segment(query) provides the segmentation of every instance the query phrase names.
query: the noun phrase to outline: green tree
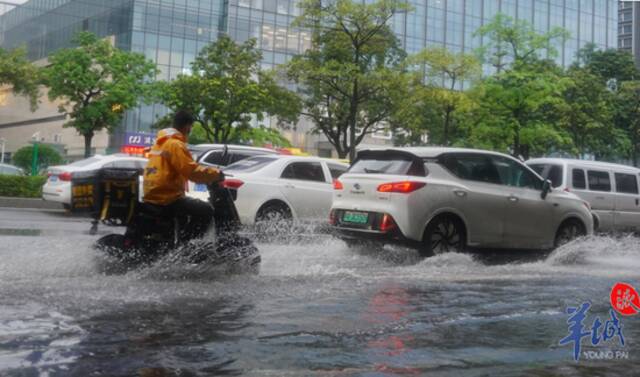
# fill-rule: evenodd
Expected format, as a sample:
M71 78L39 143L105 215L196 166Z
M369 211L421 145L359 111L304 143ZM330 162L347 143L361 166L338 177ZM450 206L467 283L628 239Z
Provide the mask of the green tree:
M565 150L571 145L571 141L563 130L558 128L553 115L562 101L562 92L566 83L557 70L541 62L534 65L522 65L502 72L486 79L478 89L481 94L477 100L480 105L481 111L470 131L471 136L469 141L477 146L488 147L510 152L515 155L527 158L532 155L546 154L549 150Z
M561 42L569 36L568 32L563 28L555 27L545 33L538 33L530 23L525 20L516 20L503 14L498 14L488 23L479 28L474 34L486 38L487 42L477 51L484 61L493 65L498 73L515 64L528 64L544 59L554 59L557 55L557 50L552 46L556 42Z
M313 0L303 0L299 5L302 15L294 21L295 26L309 29L312 33L312 48L292 60L287 68L289 77L301 86L304 106L303 114L313 122L315 132L324 134L336 150L340 158L355 157L356 146L360 144L366 135L377 131L385 121L389 120L394 111L394 101L404 97L401 63L405 55L388 23L395 13L409 9L404 0L378 0L366 3L352 0L339 0L328 2Z
M473 102L469 99L467 93L462 90L462 84L469 84L479 79L481 72L481 66L478 60L472 55L461 53L453 53L443 48L432 48L424 50L411 58L411 63L419 66L418 75L421 76L424 71L427 81L425 85L419 85L410 92L416 98L411 106L417 105L419 113L410 115L421 122L416 126L428 132L430 144L449 146L460 136L456 124L456 119L459 112L467 110L473 106Z
M62 164L63 160L59 153L53 148L47 145L40 144L38 147L38 159L37 164L40 171L51 166ZM31 172L32 168L33 154L33 146L26 146L16 151L12 158L15 165L23 169L24 172Z
M588 70L606 84L613 90L617 89L618 83L639 79L640 75L635 65L632 55L626 51L616 49L598 50L595 44L591 43L580 49L578 53L578 60L572 67L581 67Z
M39 81L39 71L32 63L27 60L25 49L17 49L9 51L0 48L0 86L7 85L11 85L15 94L24 96L29 98L32 111L36 110L38 103L38 99L40 95L38 87Z
M563 92L563 101L559 102L556 114L563 129L568 132L572 140L574 148L573 152L579 157L589 154L593 154L599 158L606 157L610 158L623 157L628 145L624 132L614 126L613 116L615 110L613 100L613 94L599 77L587 69L573 66L566 73L565 86Z
M629 143L628 155L635 166L638 164L638 157L640 149L640 81L626 81L621 83L616 98L616 106L617 116L619 120L620 129L624 131L628 137Z
M90 156L92 139L96 132L106 129L111 131L119 125L124 111L137 105L148 93L149 85L145 84L155 75L156 66L140 54L128 52L116 48L107 40L101 40L96 35L86 32L80 32L73 40L79 47L60 50L49 57L50 65L43 70L46 83L50 88L49 95L50 100L62 99L64 103L60 106L60 112L69 115L71 120L63 126L75 128L85 139L85 157Z
M249 130L254 115L260 122L265 115L276 116L280 126L285 127L298 121L300 102L296 94L279 85L274 73L260 70L259 65L262 55L255 45L255 40L251 39L239 45L227 36L221 36L217 41L205 47L191 65L192 73L180 75L173 81L161 84L159 100L173 111L182 110L190 111L199 121L209 142L227 143L236 129L241 130Z

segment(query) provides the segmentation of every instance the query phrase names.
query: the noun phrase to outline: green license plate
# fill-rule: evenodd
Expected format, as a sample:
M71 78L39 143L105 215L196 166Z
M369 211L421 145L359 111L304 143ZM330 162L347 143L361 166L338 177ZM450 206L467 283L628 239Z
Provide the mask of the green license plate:
M352 212L348 211L344 213L343 217L343 221L345 222L357 224L367 224L368 222L368 218L369 214L368 213L360 212Z

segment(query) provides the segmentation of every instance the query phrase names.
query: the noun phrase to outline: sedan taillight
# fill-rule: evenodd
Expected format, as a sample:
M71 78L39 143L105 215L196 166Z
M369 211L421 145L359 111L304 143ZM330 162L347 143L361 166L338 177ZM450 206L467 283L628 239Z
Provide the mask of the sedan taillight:
M64 172L60 174L59 173L58 178L62 181L71 181L72 177L72 173L68 172Z
M224 188L231 189L238 189L245 184L244 183L244 182L238 179L226 179L222 184Z
M387 183L378 186L377 191L385 193L410 193L422 188L426 186L426 183L422 182L408 181L399 182Z
M343 184L338 179L334 179L333 182L333 186L334 190L343 190L344 188Z

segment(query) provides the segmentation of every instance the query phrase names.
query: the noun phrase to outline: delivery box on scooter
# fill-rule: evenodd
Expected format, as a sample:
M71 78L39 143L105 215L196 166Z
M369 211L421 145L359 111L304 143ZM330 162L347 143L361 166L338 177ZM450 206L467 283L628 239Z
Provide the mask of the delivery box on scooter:
M97 220L108 222L114 224L126 225L131 220L138 202L140 191L140 177L142 173L142 169L118 168L106 168L76 175L72 178L71 201L71 213L85 214Z

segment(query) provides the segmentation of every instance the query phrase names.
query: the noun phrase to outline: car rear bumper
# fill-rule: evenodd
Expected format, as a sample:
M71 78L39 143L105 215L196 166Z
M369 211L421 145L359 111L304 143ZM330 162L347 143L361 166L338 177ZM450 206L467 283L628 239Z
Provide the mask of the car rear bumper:
M399 230L387 232L373 231L360 229L348 228L340 226L332 226L332 231L335 236L346 241L364 241L385 244L392 244L410 247L413 248L420 248L422 243L405 237Z
M413 247L419 246L420 242L409 238L403 234L392 216L384 213L376 212L368 212L368 222L360 225L343 222L344 213L349 211L341 209L333 209L331 213L331 223L334 234L339 238L346 240L362 240L386 244L396 244ZM384 220L385 216L389 216L390 222Z

